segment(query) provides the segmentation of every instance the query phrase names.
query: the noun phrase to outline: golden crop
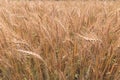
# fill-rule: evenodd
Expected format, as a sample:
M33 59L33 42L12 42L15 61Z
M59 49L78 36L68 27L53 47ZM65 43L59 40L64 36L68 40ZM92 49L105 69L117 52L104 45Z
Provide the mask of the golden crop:
M0 0L0 80L120 80L120 5L120 1L61 1L21 1L13 0L15 1L10 0L4 1L5 0Z

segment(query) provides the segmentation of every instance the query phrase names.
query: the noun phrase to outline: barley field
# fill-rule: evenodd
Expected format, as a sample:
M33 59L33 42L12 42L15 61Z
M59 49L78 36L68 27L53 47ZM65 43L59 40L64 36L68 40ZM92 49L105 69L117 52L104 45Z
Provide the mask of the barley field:
M120 1L99 1L95 0L87 1L41 1L35 0L37 1L11 0L0 0L0 80L120 80Z

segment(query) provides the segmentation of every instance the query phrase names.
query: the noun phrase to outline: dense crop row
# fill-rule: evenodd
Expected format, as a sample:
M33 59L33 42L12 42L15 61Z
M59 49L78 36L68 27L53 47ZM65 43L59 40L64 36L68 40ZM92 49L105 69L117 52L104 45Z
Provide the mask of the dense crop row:
M0 80L120 80L120 6L120 2L111 2L113 1L108 2L90 1L83 2L73 1L69 2L61 1L57 2L49 1L44 2L36 1L7 1L1 0L0 3Z

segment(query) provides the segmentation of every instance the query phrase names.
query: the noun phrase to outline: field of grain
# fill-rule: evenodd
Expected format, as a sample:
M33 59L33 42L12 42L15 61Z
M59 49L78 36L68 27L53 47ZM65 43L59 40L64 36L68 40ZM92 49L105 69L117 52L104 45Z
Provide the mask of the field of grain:
M68 1L70 2L64 1L35 1L9 0L3 1L5 0L0 0L0 80L120 80L120 5L120 1Z

